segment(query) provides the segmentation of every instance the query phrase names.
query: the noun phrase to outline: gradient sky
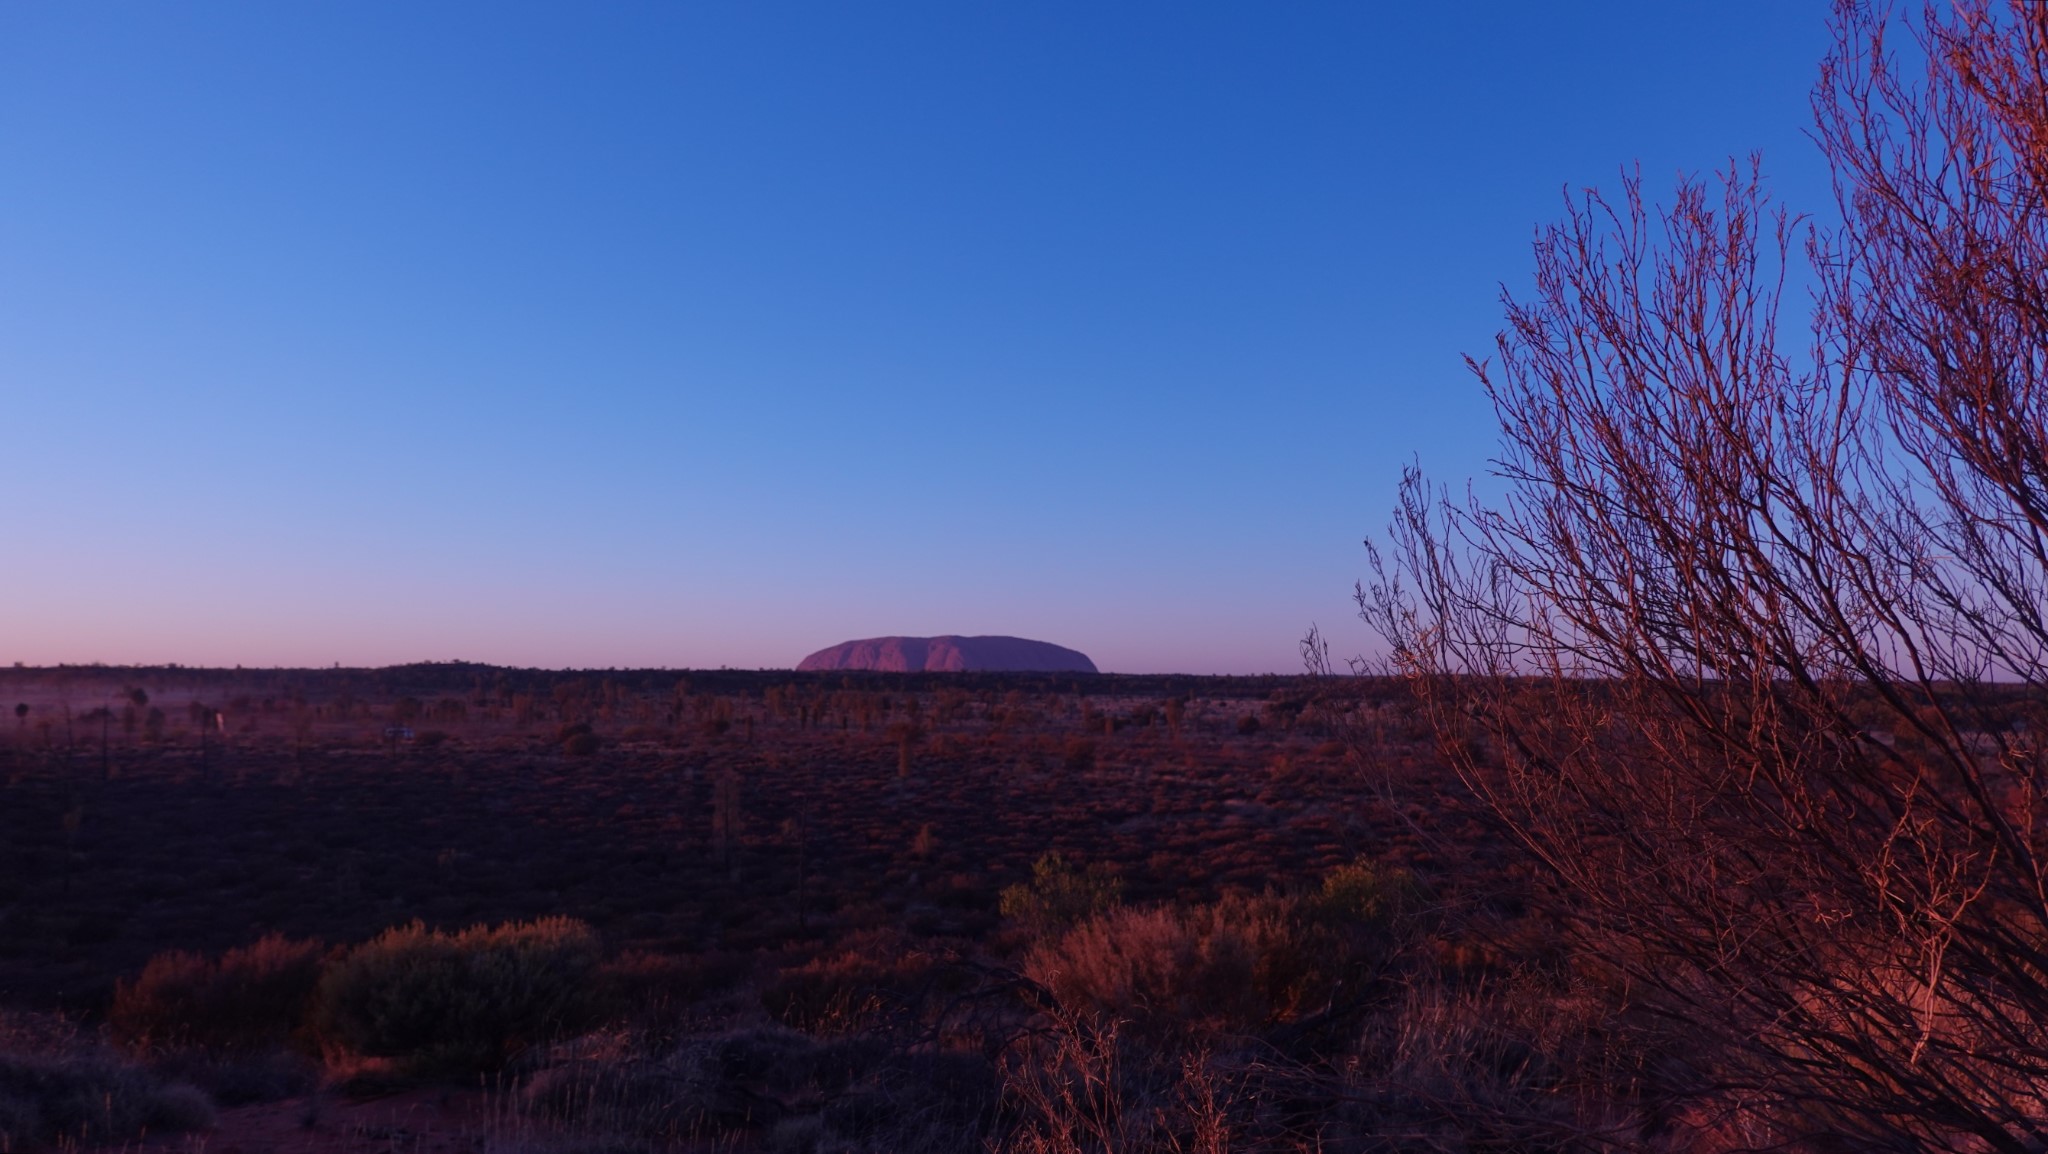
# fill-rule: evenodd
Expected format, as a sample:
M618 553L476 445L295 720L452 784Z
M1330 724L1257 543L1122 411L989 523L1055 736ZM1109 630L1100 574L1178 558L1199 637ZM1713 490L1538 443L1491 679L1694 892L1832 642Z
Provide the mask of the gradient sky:
M0 16L0 661L291 665L455 659L535 666L787 666L822 645L874 634L1011 633L1077 647L1108 671L1296 672L1298 636L1319 621L1343 652L1371 647L1347 597L1410 458L1450 482L1485 472L1495 429L1460 354L1489 350L1502 290L1528 282L1533 229L1558 215L1565 187L1614 186L1621 165L1639 162L1652 190L1760 148L1781 200L1816 213L1827 208L1825 171L1804 132L1828 6L1821 0L1365 3L337 3L22 3Z

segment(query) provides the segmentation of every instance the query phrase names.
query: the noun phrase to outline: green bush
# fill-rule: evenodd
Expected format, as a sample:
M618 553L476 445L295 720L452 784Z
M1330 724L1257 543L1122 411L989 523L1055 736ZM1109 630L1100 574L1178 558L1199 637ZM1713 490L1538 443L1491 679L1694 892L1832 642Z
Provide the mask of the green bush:
M1080 870L1056 853L1048 853L1033 864L1033 881L1004 888L999 898L1002 915L1016 919L1039 934L1059 931L1117 907L1121 902L1122 882L1108 865L1096 862Z
M419 1073L494 1070L519 1049L574 1033L592 1025L602 1011L600 985L601 946L594 932L582 922L560 917L445 933L416 923L392 929L354 950L329 968L316 993L314 1023L323 1042L363 1056L398 1059Z
M1334 927L1389 930L1405 919L1414 916L1422 905L1422 893L1414 877L1405 870L1382 867L1368 861L1336 868L1325 876L1320 891L1307 899L1304 912L1317 922Z
M136 1050L161 1051L195 1048L215 1052L245 1053L282 1047L303 1024L311 997L319 981L325 953L321 943L270 935L247 947L230 950L216 959L179 950L153 956L135 981L118 983L108 1022L115 1039Z

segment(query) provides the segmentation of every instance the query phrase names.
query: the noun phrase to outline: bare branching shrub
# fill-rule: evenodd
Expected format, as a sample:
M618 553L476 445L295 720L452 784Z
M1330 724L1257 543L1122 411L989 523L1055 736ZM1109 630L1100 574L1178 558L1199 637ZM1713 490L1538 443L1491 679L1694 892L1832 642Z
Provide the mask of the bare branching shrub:
M1071 1014L1057 1014L1048 1030L1010 1051L1004 1071L1006 1095L1019 1119L1003 1148L1021 1154L1106 1154L1109 1150L1142 1154L1171 1149L1171 1125L1163 1106L1172 1099L1172 1080L1154 1065L1132 1055L1115 1019L1100 1021Z
M1501 420L1501 500L1454 502L1410 475L1387 549L1359 602L1420 694L1454 766L1569 893L1572 924L1646 1009L1684 1025L1695 1110L1719 1109L1758 1141L1822 1140L1838 1148L2040 1150L2048 1139L2048 751L2048 328L2048 5L1959 0L1906 19L1844 3L1816 99L1820 142L1834 165L1844 225L1806 245L1819 292L1808 338L1779 333L1780 286L1796 263L1795 224L1771 207L1754 167L1681 186L1669 208L1653 211L1632 179L1615 202L1590 193L1538 241L1535 296L1511 301L1496 361L1473 364Z

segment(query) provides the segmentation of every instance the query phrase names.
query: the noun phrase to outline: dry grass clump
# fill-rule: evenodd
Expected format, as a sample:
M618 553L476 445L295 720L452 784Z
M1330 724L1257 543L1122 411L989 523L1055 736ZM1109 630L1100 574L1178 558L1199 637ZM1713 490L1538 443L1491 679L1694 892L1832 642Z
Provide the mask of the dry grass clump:
M614 1149L656 1149L690 1142L739 1140L743 1134L767 1150L922 1154L978 1149L991 1126L998 1090L993 1066L977 1055L906 1051L873 1034L820 1039L783 1027L754 1025L688 1039L665 1052L638 1052L620 1035L604 1035L559 1047L518 1093L518 1113L543 1136L609 1141Z
M1661 1148L1640 1103L1669 1088L1655 1041L1604 991L1537 967L1471 980L1437 966L1443 916L1405 872L1363 864L1338 868L1307 895L1230 895L1215 903L1115 909L1041 942L1027 953L1022 970L1053 1002L1003 1052L1003 1077L1010 1120L998 1147L1019 1154L1183 1154L1190 1151L1577 1150Z
M1051 991L1062 1006L1136 1023L1152 1031L1209 1031L1246 1032L1262 1028L1293 1007L1299 997L1294 987L1302 961L1286 901L1270 897L1233 897L1215 905L1119 909L1087 921L1031 951L1024 962L1025 974Z
M206 1096L193 1086L163 1078L83 1037L59 1023L0 1015L0 1151L12 1152L54 1145L74 1146L128 1141L150 1133L174 1133L210 1129L216 1116Z
M1125 1033L1116 1020L1101 1021L1084 1015L1054 1013L1044 1030L1009 1051L1002 1069L1006 1112L1010 1120L995 1148L1006 1154L1220 1154L1233 1149L1296 1151L1320 1149L1311 1137L1289 1142L1284 1125L1257 1124L1262 1096L1254 1084L1258 1070L1197 1050L1175 1051L1151 1047ZM1279 1100L1269 1095L1262 1100L1270 1106ZM1249 1141L1261 1129L1260 1141Z
M1617 1008L1586 989L1525 975L1489 988L1458 989L1439 982L1411 982L1386 1012L1367 1017L1352 1060L1343 1067L1340 1097L1348 1107L1333 1114L1331 1124L1357 1135L1407 1134L1411 1148L1564 1151L1624 1148L1640 1150L1683 1148L1651 1133L1639 1102L1650 1078L1642 1038L1621 1038Z
M743 955L722 953L696 954L668 954L632 948L603 964L600 978L603 1001L613 1015L629 1015L644 1028L672 1029L691 1016L694 1008L707 999L735 990L751 975L754 959Z
M1147 1034L1250 1034L1330 1008L1342 998L1355 997L1393 960L1398 935L1412 931L1417 890L1407 874L1358 865L1331 872L1320 891L1306 896L1232 894L1211 905L1111 909L1031 948L1024 961L1024 974L1050 991L1066 1009L1121 1021Z
M933 956L898 934L873 933L855 936L843 950L780 971L762 987L760 1001L770 1015L785 1025L814 1034L840 1034L884 1026L891 1017L912 1009L942 976Z
M519 1049L572 1035L595 1024L603 1005L598 977L603 950L594 932L582 922L564 917L472 928L453 933L431 930L418 922L389 930L330 965L318 986L313 1009L313 1024L323 1043L357 1055L397 1060L414 1072L494 1071Z
M1322 1052L1293 1052L1261 1037L1147 1035L1118 1017L1058 1010L1005 1053L1003 1077L1008 1124L995 1147L1009 1154L1190 1154L1194 1152L1478 1151L1557 1152L1690 1150L1684 1134L1658 1128L1639 1103L1649 1069L1642 1057L1613 1038L1613 1006L1530 981L1499 992L1459 990L1418 974L1386 1001L1354 1019L1356 1031L1345 1046Z

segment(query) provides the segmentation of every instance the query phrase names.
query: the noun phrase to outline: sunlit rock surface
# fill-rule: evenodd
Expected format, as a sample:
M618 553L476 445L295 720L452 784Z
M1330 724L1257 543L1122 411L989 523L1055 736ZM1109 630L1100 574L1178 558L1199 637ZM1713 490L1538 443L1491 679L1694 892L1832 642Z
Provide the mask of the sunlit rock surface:
M1005 636L947 636L931 637L884 637L850 641L812 653L796 666L798 671L856 670L894 672L953 672L976 671L1046 672L1099 672L1093 662L1081 652L1045 642Z

